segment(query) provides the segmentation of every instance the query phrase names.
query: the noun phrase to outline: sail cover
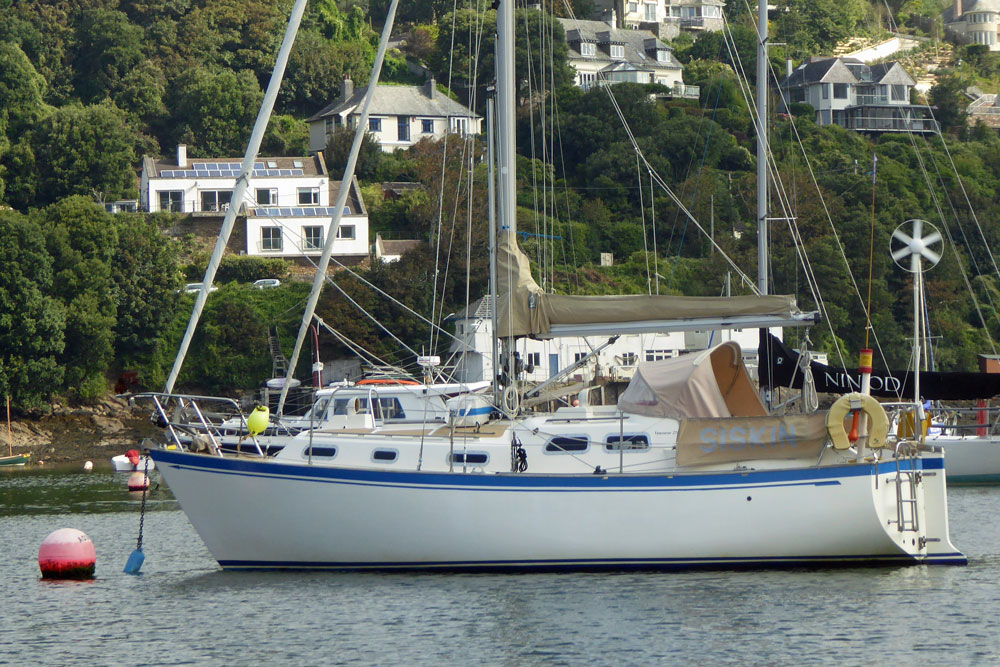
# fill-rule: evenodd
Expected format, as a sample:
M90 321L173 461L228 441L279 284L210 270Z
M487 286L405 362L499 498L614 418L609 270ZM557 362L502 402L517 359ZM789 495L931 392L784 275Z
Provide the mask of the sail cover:
M686 418L703 417L760 417L768 414L746 370L739 345L734 342L727 342L708 350L661 361L640 363L633 378L618 400L618 407L625 412L656 417Z
M987 399L1000 394L1000 373L964 372L938 372L920 371L920 386L922 398L926 400L964 400ZM769 333L768 344L760 352L760 383L801 389L803 376L799 368L799 354ZM810 365L817 392L841 394L860 390L860 372L811 361ZM914 394L912 370L874 370L871 379L871 395L884 398L912 398Z
M517 245L513 233L508 231L501 234L497 250L498 300L498 335L505 337L567 335L591 335L623 332L614 328L629 323L664 323L648 330L664 330L680 330L679 321L715 319L717 328L721 328L729 320L733 326L790 326L812 324L815 320L811 314L801 313L791 296L774 295L766 296L702 297L646 295L578 296L545 293L532 278L528 259ZM588 324L605 325L604 330L586 333L568 332L553 334L553 327ZM739 321L740 316L758 318L754 324Z

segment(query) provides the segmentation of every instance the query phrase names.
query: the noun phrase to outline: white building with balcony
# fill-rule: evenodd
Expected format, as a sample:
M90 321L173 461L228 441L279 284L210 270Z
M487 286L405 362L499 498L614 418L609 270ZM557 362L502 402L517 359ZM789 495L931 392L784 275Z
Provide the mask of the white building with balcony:
M997 32L1000 28L1000 0L972 0L966 3L961 0L955 0L954 5L944 11L943 18L946 30L957 36L963 42L988 46L991 51L1000 50L1000 37Z
M246 254L290 258L320 255L333 214L340 182L330 178L321 152L308 157L262 157L257 160L251 173L247 192L238 212L246 225ZM169 211L189 214L195 218L221 218L233 203L232 198L242 162L241 158L188 158L186 146L180 144L175 157L157 159L147 156L143 157L139 209L150 212ZM341 258L364 257L368 255L368 219L356 179L352 184L332 253Z
M615 28L649 30L662 39L674 39L682 30L687 32L719 31L723 29L724 23L723 11L726 3L722 0L595 0L595 10L600 18L611 18Z
M699 92L698 86L686 86L682 80L683 67L674 57L672 48L646 30L617 29L602 21L588 21L572 19L559 19L566 32L569 64L575 69L575 84L586 90L598 85L628 82L647 84L654 83L668 87L675 96L697 99Z
M815 122L820 125L836 124L846 128L864 132L902 132L935 133L939 131L938 124L932 119L928 106L910 104L911 92L916 82L898 62L868 65L854 58L811 58L786 76L779 84L786 104L807 103L815 109Z
M440 139L447 133L468 134L481 134L482 117L436 89L436 81L432 77L421 86L412 86L380 84L376 87L369 112L367 129L385 152L408 148L423 138ZM355 90L351 79L345 78L342 83L340 97L308 119L310 130L310 151L323 151L337 129L343 127L357 128L368 87Z

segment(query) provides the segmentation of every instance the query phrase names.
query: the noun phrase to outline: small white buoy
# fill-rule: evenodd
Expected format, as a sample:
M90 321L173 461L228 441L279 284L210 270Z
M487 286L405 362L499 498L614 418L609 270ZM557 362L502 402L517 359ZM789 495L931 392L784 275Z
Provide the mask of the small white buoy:
M50 534L43 542L39 549L38 560L43 578L58 579L93 579L96 561L96 549L90 538L84 532L70 528L62 528Z
M142 472L137 471L131 473L128 480L127 485L129 491L141 491L149 488L149 478Z
M93 462L89 460L85 462L83 467L84 471L92 471L93 469Z

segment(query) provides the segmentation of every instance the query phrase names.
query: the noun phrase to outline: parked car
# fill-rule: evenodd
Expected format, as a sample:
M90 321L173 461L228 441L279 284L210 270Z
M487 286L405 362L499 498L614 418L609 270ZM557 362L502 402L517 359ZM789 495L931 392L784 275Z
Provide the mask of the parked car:
M197 293L202 290L203 283L199 282L195 283L189 283L185 285L181 291L185 293ZM215 292L218 288L213 285L210 287L209 292Z
M272 279L262 279L258 280L253 283L253 287L260 289L267 289L272 288L279 287L281 283L279 279L270 278Z

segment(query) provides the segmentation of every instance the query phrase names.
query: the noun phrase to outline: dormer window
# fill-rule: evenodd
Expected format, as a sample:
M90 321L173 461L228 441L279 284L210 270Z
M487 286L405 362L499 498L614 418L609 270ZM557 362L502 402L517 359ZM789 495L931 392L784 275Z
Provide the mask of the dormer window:
M581 42L580 47L580 52L582 56L590 57L594 57L596 54L596 47L594 43Z
M657 50L657 61L661 63L670 63L670 54L668 51L660 49L662 50Z
M611 44L610 47L610 57L614 59L624 59L624 46L619 44Z

